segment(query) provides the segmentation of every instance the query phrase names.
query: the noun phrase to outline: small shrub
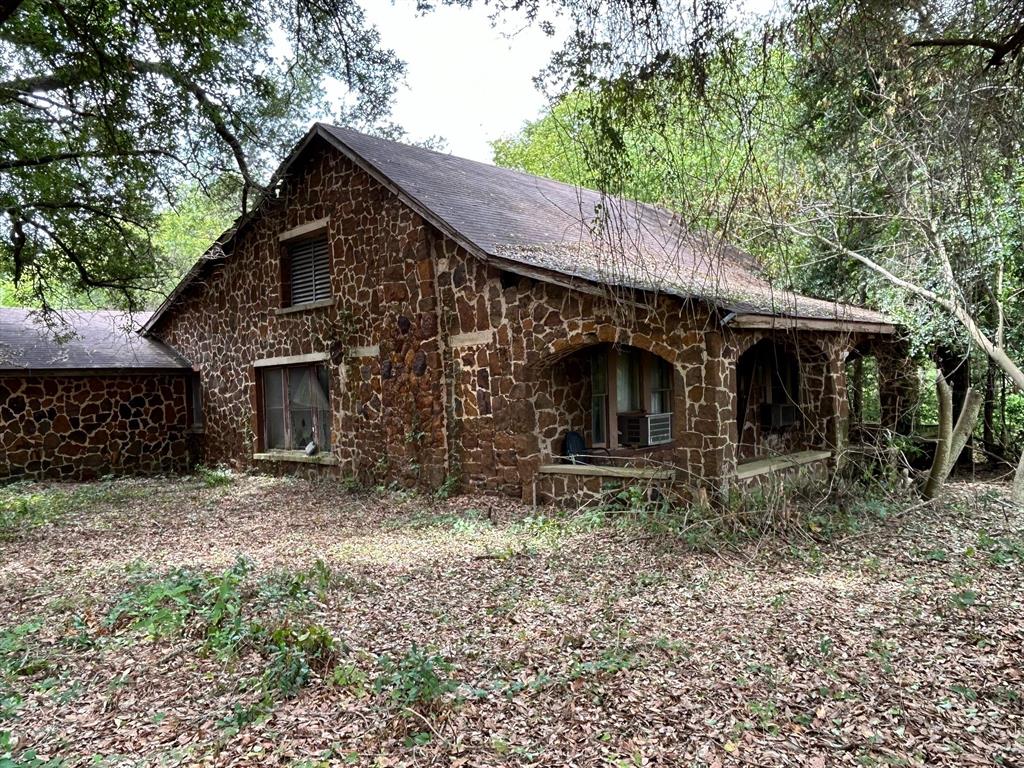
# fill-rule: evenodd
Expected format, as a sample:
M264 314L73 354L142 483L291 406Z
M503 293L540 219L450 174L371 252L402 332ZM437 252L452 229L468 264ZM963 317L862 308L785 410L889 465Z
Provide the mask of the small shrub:
M461 479L458 473L453 472L447 475L444 480L434 493L435 499L442 501L448 499L457 493L461 485Z
M353 662L345 662L336 664L331 674L329 681L332 686L339 688L350 689L354 691L357 695L361 695L364 691L367 680L367 674Z
M402 706L412 708L428 708L434 705L440 698L456 689L459 685L447 676L453 671L452 665L439 655L427 653L414 644L401 658L393 659L385 654L378 662L382 672L374 681L374 690L378 693L386 691L392 700Z
M320 624L312 624L296 628L289 624L283 624L272 631L266 641L264 652L268 658L268 665L263 674L262 685L264 692L282 696L286 698L294 696L309 680L313 673L324 674L333 666L339 654L339 647L330 632Z
M205 486L210 488L224 486L232 484L235 478L230 469L226 467L209 468L204 466L200 466L196 468L196 473Z

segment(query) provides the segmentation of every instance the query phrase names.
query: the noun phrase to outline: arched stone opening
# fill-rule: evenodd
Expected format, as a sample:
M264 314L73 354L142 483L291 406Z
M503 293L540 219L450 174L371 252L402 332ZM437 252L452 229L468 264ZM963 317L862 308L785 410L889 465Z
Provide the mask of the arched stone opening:
M533 401L537 424L539 452L545 461L564 456L566 436L575 432L586 447L585 461L599 461L616 456L629 457L630 451L672 448L680 428L679 421L684 415L679 403L684 396L681 378L671 362L649 350L635 345L596 341L560 351L532 366Z
M888 338L866 338L848 349L845 358L844 377L847 394L847 406L850 440L856 440L865 433L884 431L906 435L913 433L913 412L919 400L917 362L910 354L905 342Z
M848 435L850 442L874 442L881 425L881 401L878 359L870 343L862 343L850 350L845 360L844 369L847 397Z
M799 357L791 346L766 338L753 343L738 358L736 365L736 390L737 456L740 461L754 458L765 453L782 453L793 447L793 434L802 430L805 418L801 408L801 397L804 386Z

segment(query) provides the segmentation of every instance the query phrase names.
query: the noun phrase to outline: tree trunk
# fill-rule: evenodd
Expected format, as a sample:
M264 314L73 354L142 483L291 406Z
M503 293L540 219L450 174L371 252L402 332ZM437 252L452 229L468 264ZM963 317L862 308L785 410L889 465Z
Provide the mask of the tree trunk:
M952 390L952 407L951 414L961 414L971 388L970 375L970 357L969 352L962 350L957 350L947 347L940 347L937 351L937 367ZM961 451L951 455L953 466L968 467L973 467L973 451Z
M930 472L922 491L923 498L932 499L936 497L947 479L957 458L963 450L969 439L977 421L982 402L981 394L968 387L955 426L953 422L953 391L940 370L936 378L936 386L939 408L939 429L936 451Z
M996 385L998 374L997 367L990 358L986 367L985 396L983 412L983 444L988 464L993 466L1005 460L1005 447L1002 443L1001 431L997 429L996 421L997 399Z

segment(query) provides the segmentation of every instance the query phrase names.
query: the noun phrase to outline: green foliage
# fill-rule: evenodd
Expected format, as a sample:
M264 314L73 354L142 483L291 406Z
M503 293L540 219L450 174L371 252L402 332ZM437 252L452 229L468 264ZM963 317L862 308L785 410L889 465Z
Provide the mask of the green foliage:
M165 261L169 273L165 289L168 293L185 273L230 226L239 213L236 202L239 192L231 177L224 177L220 183L204 189L196 185L190 185L179 191L175 205L159 215L153 235L153 246Z
M35 619L7 629L0 632L0 676L32 676L49 668L49 662L43 657L36 654L38 646L34 641L34 637L43 625L43 619Z
M290 698L306 685L313 673L324 674L330 670L337 660L340 650L338 645L329 631L321 625L310 624L297 628L286 622L270 632L264 644L263 652L268 662L261 681L261 687L264 692Z
M238 558L234 566L221 574L209 575L179 568L163 577L145 580L133 590L121 596L105 619L107 626L117 629L126 627L155 639L177 636L187 627L191 635L203 638L210 650L223 655L230 655L237 651L240 644L250 639L255 627L246 623L242 616L242 584L253 565L245 558Z
M23 698L14 688L15 678L33 678L44 674L52 668L50 660L42 653L36 636L43 625L43 619L35 619L0 631L0 722L14 717L22 704ZM0 745L0 757L4 751Z
M0 202L0 278L25 285L38 302L54 305L86 301L145 303L146 291L160 291L180 268L179 260L197 245L182 232L194 224L197 238L214 228L202 211L193 211L189 197L227 198L214 186L225 185L232 200L250 205L269 176L271 159L284 157L304 126L328 113L341 123L378 124L386 116L402 64L383 46L357 0L291 4L214 0L198 5L187 2L97 4L88 0L15 3L0 36ZM150 235L158 227L161 210L177 207L181 213L166 222L162 248L155 247ZM338 101L329 102L323 87L332 78L347 89Z
M247 703L236 703L222 725L233 732L268 716L278 700L293 697L315 677L332 679L332 669L347 650L323 625L300 618L312 597L322 597L339 582L331 570L321 559L302 572L275 572L253 583L251 563L240 556L232 568L215 575L180 568L162 576L144 574L135 588L119 597L104 621L114 631L140 632L152 639L192 637L202 639L203 650L227 662L243 653L257 653L264 661L263 671L249 682L245 692L251 697ZM349 681L356 682L357 671L348 669Z
M394 658L385 654L377 661L381 671L374 681L374 690L378 693L386 692L391 700L404 707L415 709L429 708L434 705L445 695L457 689L458 683L448 677L454 667L440 655L428 653L414 644L402 657Z
M629 669L635 665L635 655L620 647L614 646L604 650L597 659L586 661L574 661L568 672L568 679L571 680L598 675L613 675L621 671Z
M448 499L458 492L461 485L461 477L458 473L454 472L447 475L441 485L435 491L434 495L437 500L442 501Z
M195 469L197 475L206 487L218 487L232 484L234 481L234 477L230 469L225 467L209 468L204 466L200 466Z
M32 528L42 526L57 520L68 508L68 495L51 491L38 491L24 490L18 484L6 487L0 487L0 540L13 538Z

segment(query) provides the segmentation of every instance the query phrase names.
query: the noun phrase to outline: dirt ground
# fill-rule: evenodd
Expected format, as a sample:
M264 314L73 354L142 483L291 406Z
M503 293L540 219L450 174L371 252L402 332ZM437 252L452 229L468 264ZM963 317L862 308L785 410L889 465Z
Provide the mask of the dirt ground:
M943 504L874 518L822 542L805 534L696 551L682 538L644 525L570 521L496 498L460 497L443 502L400 493L350 494L338 485L252 476L111 481L88 486L20 487L7 493L8 525L0 534L0 766L141 765L475 765L630 766L1024 765L1024 517L993 484L954 485ZM268 689L266 668L281 661L284 647L307 649L295 690L275 687L255 710L249 706ZM228 626L216 607L221 586L245 633L229 653L213 628ZM154 599L153 585L188 582L193 590ZM330 653L309 641L309 625L326 629ZM186 581L235 569L245 559L234 580ZM254 643L252 627L291 627Z

